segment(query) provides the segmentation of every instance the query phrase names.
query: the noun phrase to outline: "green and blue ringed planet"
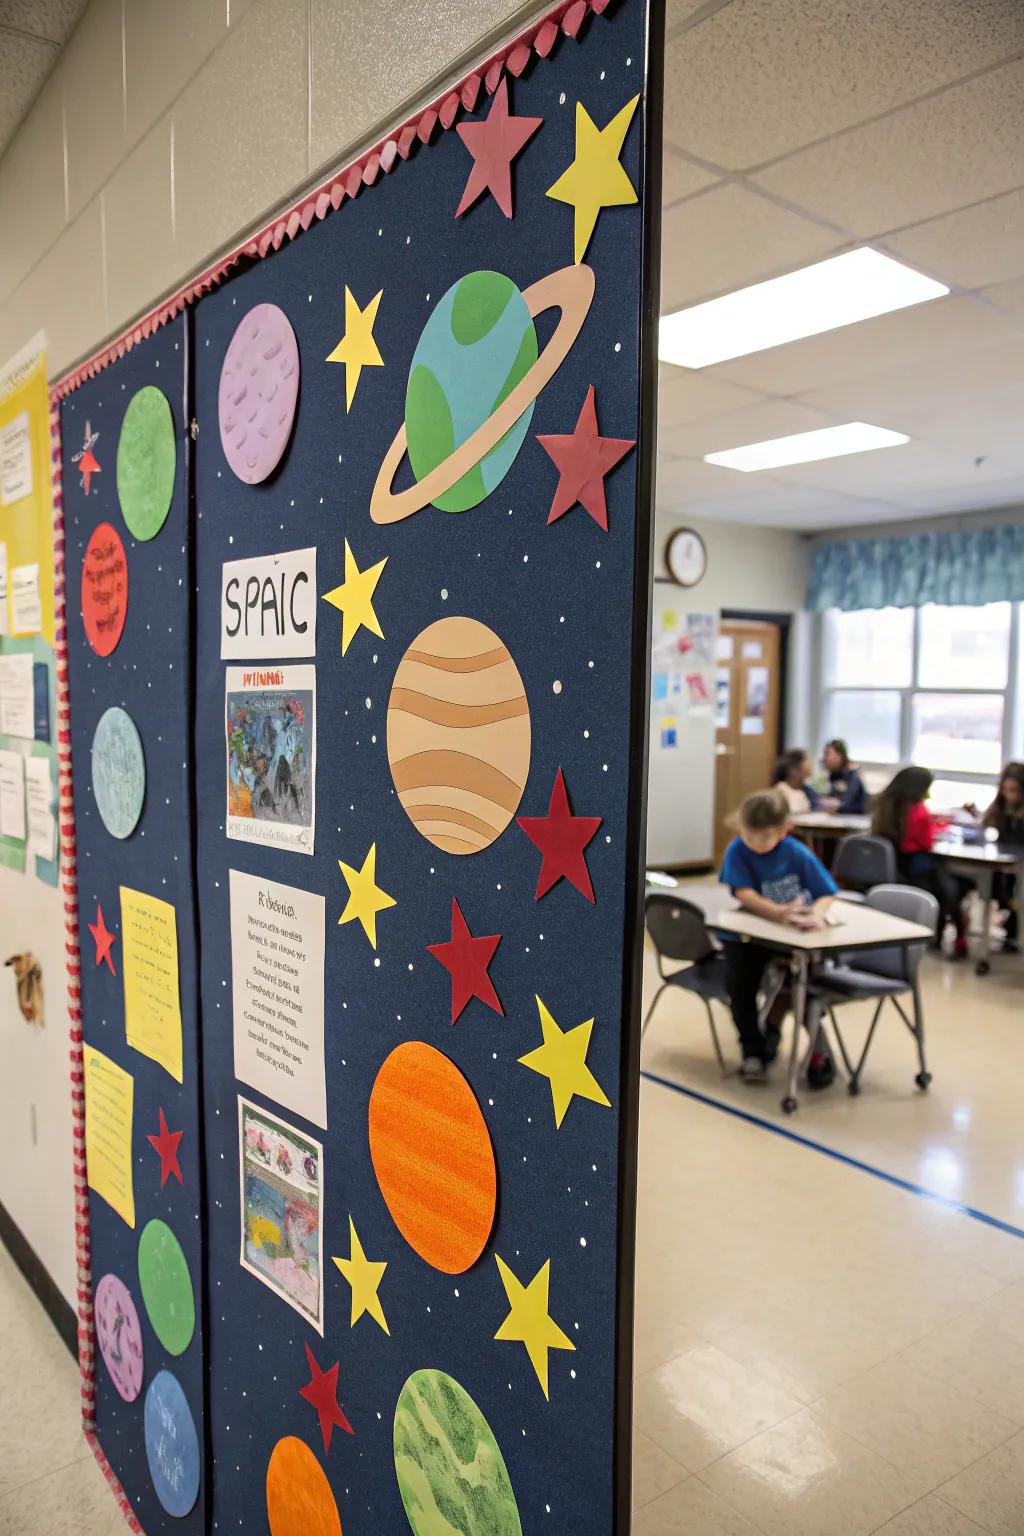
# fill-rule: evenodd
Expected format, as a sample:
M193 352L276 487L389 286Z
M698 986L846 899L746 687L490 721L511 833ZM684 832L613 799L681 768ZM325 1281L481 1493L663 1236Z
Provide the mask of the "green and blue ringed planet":
M370 511L373 522L386 525L406 519L430 504L449 512L462 512L479 505L501 482L513 464L528 431L535 400L568 355L588 314L596 286L593 270L581 264L552 273L521 292L508 276L492 271L469 272L444 294L423 329L412 359L406 397L405 419L381 465L371 498ZM548 307L560 308L558 324L543 351L539 351L533 319ZM407 449L416 482L402 492L393 491L394 477Z

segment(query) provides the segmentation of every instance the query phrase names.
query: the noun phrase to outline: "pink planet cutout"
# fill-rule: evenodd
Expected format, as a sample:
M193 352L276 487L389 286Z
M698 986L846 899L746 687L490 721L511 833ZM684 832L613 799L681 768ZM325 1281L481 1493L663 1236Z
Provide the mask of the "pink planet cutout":
M299 356L295 334L285 313L277 305L261 304L249 310L238 325L227 350L220 377L218 409L222 446L230 467L239 479L251 485L261 482L270 475L282 457L292 432L300 375Z
M97 1338L102 1357L117 1390L124 1401L131 1402L138 1398L143 1378L143 1343L138 1313L130 1293L120 1278L110 1272L101 1278L96 1290L94 1314Z

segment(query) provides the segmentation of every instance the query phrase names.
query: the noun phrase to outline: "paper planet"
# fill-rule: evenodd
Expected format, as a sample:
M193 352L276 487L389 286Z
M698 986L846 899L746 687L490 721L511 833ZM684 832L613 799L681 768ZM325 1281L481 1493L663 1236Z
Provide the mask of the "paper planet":
M382 1196L399 1231L416 1253L435 1269L447 1274L462 1274L478 1260L490 1236L496 1212L497 1176L490 1135L471 1086L457 1067L444 1055L421 1041L408 1041L391 1052L379 1070L369 1100L369 1138L372 1163Z
M397 1482L406 1514L415 1536L433 1536L439 1532L457 1531L464 1536L523 1536L519 1513L507 1469L497 1442L479 1407L458 1382L440 1370L424 1369L409 1376L399 1397L394 1417L393 1444Z
M148 1318L159 1341L171 1356L181 1355L192 1340L195 1324L195 1307L192 1283L187 1263L178 1239L168 1225L160 1219L152 1219L146 1224L139 1241L137 1262L141 1290Z
M144 1409L144 1427L146 1454L154 1489L164 1510L173 1517L182 1518L192 1510L198 1495L200 1472L199 1446L194 1420L182 1387L175 1376L167 1370L161 1370L153 1379L147 1391Z
M524 684L510 652L494 631L471 617L451 617L434 622L415 638L396 670L387 712L387 755L399 801L417 829L432 845L455 855L470 855L488 847L507 828L519 805L529 772L531 745L530 715Z
M137 540L146 541L158 534L166 519L173 495L176 467L176 442L172 412L166 396L154 386L145 386L134 394L125 413L118 444L116 470L118 497L126 525Z
M133 720L123 708L113 706L105 711L98 722L93 739L91 757L92 787L97 808L108 833L119 839L125 839L132 833L141 815L144 800L146 779L144 755L140 736Z
M277 1442L269 1460L266 1477L267 1512L271 1536L342 1536L342 1528L336 1502L326 1475L310 1448L296 1437L287 1436Z
M138 1314L133 1298L122 1280L110 1272L100 1279L96 1290L94 1306L95 1329L101 1356L120 1396L128 1403L138 1398L143 1378L143 1339Z
M116 529L108 521L98 524L89 539L83 560L81 601L83 624L88 642L94 651L103 658L110 655L119 643L125 623L128 597L128 570L124 546Z
M469 273L444 295L423 329L413 356L406 398L406 419L385 456L371 496L371 519L381 525L403 520L431 503L444 510L463 511L479 504L499 484L512 465L527 432L535 400L568 355L588 314L596 286L592 269L580 264L552 273L521 293L508 277L491 271ZM544 349L538 353L533 318L552 305L561 310L557 327ZM401 492L393 491L394 478L407 448L417 482Z
M287 316L278 306L264 303L251 308L237 326L223 361L218 398L218 411L222 446L229 465L238 478L249 484L261 483L273 472L285 451L292 431L300 377L299 355L295 335Z

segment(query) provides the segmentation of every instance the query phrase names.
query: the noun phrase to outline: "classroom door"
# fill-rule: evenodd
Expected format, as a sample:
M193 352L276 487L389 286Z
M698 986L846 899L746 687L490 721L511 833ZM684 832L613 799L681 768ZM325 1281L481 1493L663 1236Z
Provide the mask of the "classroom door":
M766 621L722 620L719 630L719 657L716 676L716 768L715 857L719 861L734 831L726 822L746 795L769 786L772 767L779 749L782 649L779 625Z

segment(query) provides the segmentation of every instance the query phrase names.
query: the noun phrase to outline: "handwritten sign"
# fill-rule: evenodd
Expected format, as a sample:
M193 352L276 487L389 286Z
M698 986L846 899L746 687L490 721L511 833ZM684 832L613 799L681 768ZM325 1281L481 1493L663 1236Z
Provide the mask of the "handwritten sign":
M278 554L224 563L222 568L221 659L291 658L316 656L316 547Z
M132 1134L134 1078L106 1055L87 1045L84 1050L85 1136L88 1185L102 1198L134 1229L135 1211L132 1171Z
M121 886L122 945L127 1043L165 1068L180 1084L183 1080L182 1037L175 907L143 892Z
M88 542L83 562L81 599L83 624L88 641L95 652L104 657L110 655L119 643L125 624L128 596L128 579L126 554L118 531L106 521L96 526Z
M4 506L9 505L33 494L32 450L29 415L26 409L0 428L0 500Z

